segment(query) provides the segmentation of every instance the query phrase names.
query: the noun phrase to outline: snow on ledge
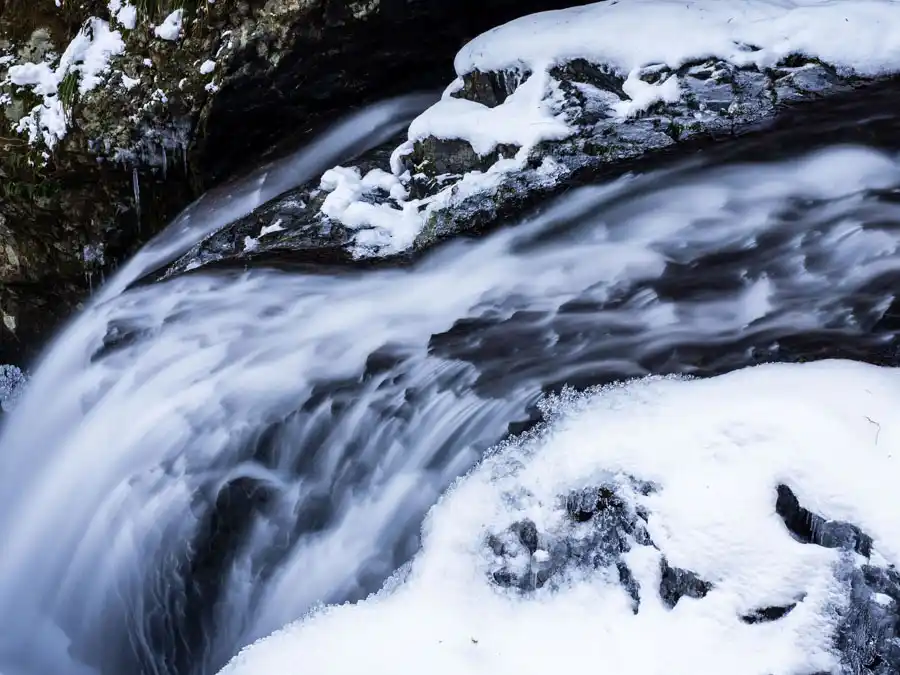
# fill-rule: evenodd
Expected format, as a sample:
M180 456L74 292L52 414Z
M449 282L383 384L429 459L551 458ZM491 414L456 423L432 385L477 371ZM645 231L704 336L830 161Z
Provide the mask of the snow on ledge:
M48 149L52 148L67 134L68 120L57 90L68 74L77 75L79 94L84 95L102 84L109 69L110 60L124 52L125 46L120 33L109 29L108 23L94 16L88 20L63 53L57 66L53 68L46 62L17 65L9 68L8 75L13 85L30 87L35 94L42 97L43 101L18 122L17 131L28 134L30 144L42 140Z
M379 593L358 604L325 608L242 651L221 673L225 675L292 675L298 666L321 675L343 675L363 669L372 675L519 675L523 673L581 672L588 663L605 672L641 675L682 673L777 674L841 670L832 646L836 614L847 591L835 576L834 565L850 554L794 541L775 511L775 487L787 480L807 507L834 519L851 521L874 538L874 557L886 563L900 563L900 523L893 507L900 474L900 371L832 360L802 365L766 365L707 380L654 378L592 391L585 395L566 393L545 407L550 423L546 431L500 448L446 494L425 520L422 552ZM493 586L487 579L492 559L485 537L527 517L541 529L554 527L559 496L623 473L658 486L642 500L650 536L673 565L691 570L715 585L703 599L684 598L670 610L652 590L660 585L659 550L640 545L624 554L642 595L637 614L613 571L588 571L526 595ZM745 611L786 601L799 602L789 614L772 623L749 625L738 618Z
M896 72L900 63L900 2L896 0L852 0L848 2L829 0L621 0L540 13L517 19L484 33L465 46L455 58L456 73L463 75L474 70L491 71L518 68L536 70L577 58L607 64L624 75L650 64L664 64L674 69L692 60L715 57L740 65L771 66L790 54L801 53L860 75L873 76Z

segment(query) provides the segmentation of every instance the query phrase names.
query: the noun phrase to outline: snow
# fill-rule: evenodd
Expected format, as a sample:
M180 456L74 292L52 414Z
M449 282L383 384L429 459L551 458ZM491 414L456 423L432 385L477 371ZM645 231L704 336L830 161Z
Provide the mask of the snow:
M640 78L641 70L635 70L629 74L622 86L623 90L630 100L624 100L614 103L612 107L615 113L621 117L632 117L645 110L657 102L674 103L680 99L681 93L677 77L672 75L657 83L648 83Z
M319 210L323 215L355 231L353 253L358 256L379 255L398 253L410 248L431 214L452 202L464 199L473 194L489 190L498 184L503 173L518 165L518 160L501 160L486 172L473 171L468 173L458 182L450 185L433 196L420 199L408 199L409 195L400 177L379 169L373 169L363 176L358 168L338 166L324 173L320 182L320 188L328 193ZM365 198L377 190L386 191L397 206L388 203L372 203Z
M414 120L409 129L409 141L416 141L431 136L441 139L465 139L471 144L476 153L482 156L489 154L499 144L511 144L530 149L543 140L561 140L574 133L559 114L554 113L548 100L550 82L546 73L535 73L524 82L501 105L490 108L479 103L446 95L440 101Z
M90 18L67 47L55 68L47 63L28 63L10 67L8 73L10 79L13 84L30 87L36 95L43 97L43 101L18 123L17 130L28 134L31 144L41 139L49 149L66 135L67 122L64 110L58 96L58 89L64 78L71 73L77 74L79 92L83 95L93 90L104 82L112 58L124 52L125 46L120 33L110 30L108 23L98 18Z
M900 3L895 0L855 0L850 3L831 0L629 0L625 2L606 2L530 15L488 31L467 44L455 58L455 69L461 75L477 69L484 71L523 68L534 71L575 58L606 64L625 74L651 64L663 64L676 68L694 59L716 57L741 65L770 66L789 54L800 53L820 59L842 69L869 76L896 72L900 63Z
M157 26L154 30L155 35L161 39L168 41L174 41L178 40L181 34L183 19L183 9L177 9L171 13L166 17L161 25Z
M124 73L122 73L122 84L125 88L129 90L140 84L140 79L132 78L128 76Z
M674 675L723 672L746 675L841 671L831 647L836 613L849 593L834 573L834 564L853 554L796 542L774 511L776 485L787 482L805 506L829 518L851 521L874 538L875 558L900 563L900 524L893 508L900 471L900 372L841 360L803 364L759 366L711 379L652 378L577 394L569 391L545 403L546 429L500 447L444 496L425 521L421 553L377 594L358 604L324 608L244 650L222 671L223 675L291 675L300 663L312 673L341 675L363 669L374 675L514 675L547 672L581 672L588 663L605 672L635 675ZM564 516L558 497L601 481L622 481L625 475L656 484L658 490L635 498L649 513L647 531L672 565L691 570L715 585L704 599L683 598L669 611L658 597L660 552L652 546L634 545L624 558L640 586L641 605L636 615L614 569L586 570L529 594L497 588L487 581L493 559L484 539L527 517L542 531L554 531ZM748 625L738 618L749 610L800 600L794 610L776 622Z
M137 21L137 8L133 5L127 2L123 3L119 0L111 0L108 4L108 8L112 16L127 30L132 30L136 27Z
M216 62L212 60L205 60L201 65L199 69L200 73L205 75L211 73L215 70L216 66Z
M324 215L352 229L371 227L377 228L388 235L383 243L393 240L393 244L399 251L411 244L421 225L416 203L412 202L396 208L388 204L373 204L361 201L362 197L378 189L388 192L395 200L401 201L407 197L407 192L397 177L383 170L375 169L362 176L360 170L354 167L339 167L327 171L321 178L320 187L329 193L319 209ZM367 240L370 245L375 245L373 232Z
M282 219L277 219L274 223L262 227L258 236L260 238L269 234L280 232L286 230L282 225Z

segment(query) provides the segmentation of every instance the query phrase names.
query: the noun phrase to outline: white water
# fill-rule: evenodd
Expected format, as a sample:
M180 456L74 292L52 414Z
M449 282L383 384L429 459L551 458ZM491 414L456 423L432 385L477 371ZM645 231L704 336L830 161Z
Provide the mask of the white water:
M574 192L539 216L483 239L444 246L410 269L292 274L264 270L191 275L125 291L130 282L338 155L346 133L365 130L351 123L309 150L271 187L266 177L198 202L133 260L54 344L0 438L0 670L8 675L47 673L212 673L243 645L303 615L314 603L365 596L414 551L420 519L447 485L528 412L545 384L578 379L642 374L652 368L694 371L689 351L701 346L748 361L748 350L808 331L877 344L870 331L894 300L889 285L874 282L900 272L900 205L871 192L900 186L898 159L866 149L838 148L782 164L666 172ZM227 514L236 533L211 556L202 532L214 510ZM100 353L110 325L121 341ZM436 338L468 318L481 322ZM710 260L728 254L724 271Z

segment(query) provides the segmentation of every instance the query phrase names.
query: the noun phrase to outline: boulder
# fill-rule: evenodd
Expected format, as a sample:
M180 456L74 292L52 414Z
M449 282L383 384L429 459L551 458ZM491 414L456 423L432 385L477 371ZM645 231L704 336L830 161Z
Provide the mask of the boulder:
M645 0L634 3L601 3L526 17L483 34L461 50L455 60L456 75L439 102L413 121L405 136L290 192L213 237L172 266L169 274L217 261L248 261L259 255L305 258L323 242L346 258L408 256L461 233L479 233L574 185L622 173L656 157L684 154L786 118L775 146L798 134L796 110L812 116L863 98L880 88L897 91L895 75L900 69L894 38L889 38L875 59L835 47L824 38L835 25L850 22L863 34L881 41L873 18L843 13L826 4L801 10L751 2L746 17L765 16L773 26L771 34L759 33L760 45L743 39L759 27L733 20L726 3L698 1L680 6ZM778 26L802 19L810 24L812 39L780 41ZM248 252L241 244L274 223L281 228ZM650 38L631 42L618 29L639 24ZM899 20L884 8L885 20Z

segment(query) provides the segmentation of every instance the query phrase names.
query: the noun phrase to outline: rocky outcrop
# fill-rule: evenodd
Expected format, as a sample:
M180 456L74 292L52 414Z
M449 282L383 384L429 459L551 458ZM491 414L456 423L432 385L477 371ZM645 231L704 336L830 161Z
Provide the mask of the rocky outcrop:
M619 173L653 157L681 154L760 129L760 125L837 101L865 97L870 89L898 87L885 71L861 73L799 52L776 58L760 46L739 44L739 58L701 57L675 67L653 62L627 72L594 56L562 57L543 72L531 67L525 57L515 66L490 69L496 64L469 45L457 59L458 76L439 103L411 124L406 136L361 157L353 166L338 167L318 180L292 191L208 239L166 270L167 275L209 264L284 257L341 260L411 254L457 234L481 232L574 185ZM480 44L487 54L489 33Z
M343 110L398 92L440 84L444 65L464 42L485 29L524 13L571 4L560 0L488 0L475 12L461 11L453 3L425 0L220 0L216 2L97 0L59 5L52 0L6 0L0 12L0 276L0 363L30 361L50 332L125 258L198 194L259 160L296 145Z

